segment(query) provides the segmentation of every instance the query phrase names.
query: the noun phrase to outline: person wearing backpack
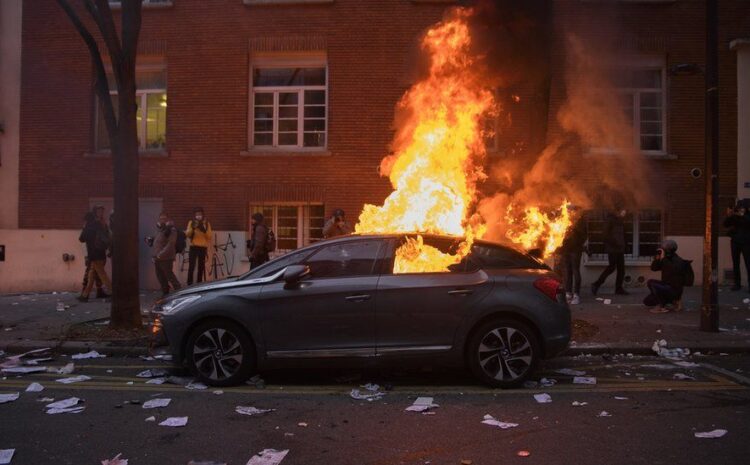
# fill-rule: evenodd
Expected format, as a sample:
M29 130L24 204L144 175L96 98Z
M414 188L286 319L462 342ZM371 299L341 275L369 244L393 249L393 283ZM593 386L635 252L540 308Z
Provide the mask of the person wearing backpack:
M177 245L179 232L172 221L165 212L162 212L157 223L157 232L152 244L153 252L153 260L155 267L156 276L160 284L163 296L166 296L170 290L170 283L174 291L181 289L181 285L174 273L173 266L177 252Z
M205 265L208 248L210 245L212 237L212 230L211 225L205 218L203 209L199 207L194 210L194 218L188 222L185 234L190 241L189 254L189 261L187 283L188 286L193 284L193 279L194 271L197 271L196 283L204 282L205 272Z
M86 285L77 299L82 302L88 302L89 297L97 277L100 279L106 288L112 289L111 282L104 267L106 262L108 248L111 246L111 234L104 218L104 206L95 206L92 210L93 218L89 218L80 235L79 240L86 243L87 255L87 259L89 263L89 268ZM109 295L103 293L98 295L105 297L109 297Z
M250 269L256 268L269 260L269 254L275 246L275 238L270 230L264 225L264 216L258 212L251 215L251 223L250 240L247 241L247 252L250 263ZM272 247L269 247L269 239L274 243Z
M657 251L657 255L652 262L651 271L661 271L661 280L648 279L647 283L650 293L644 300L645 306L654 307L649 311L653 313L667 313L673 308L677 311L682 311L682 297L684 286L693 286L694 275L692 269L691 261L684 260L676 253L678 246L674 240L665 240Z

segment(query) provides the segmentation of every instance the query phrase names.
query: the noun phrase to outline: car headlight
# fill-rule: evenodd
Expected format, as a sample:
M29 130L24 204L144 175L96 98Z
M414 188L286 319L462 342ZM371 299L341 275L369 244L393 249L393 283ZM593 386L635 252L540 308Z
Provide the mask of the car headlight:
M186 306L186 305L195 301L201 298L201 295L197 294L181 297L176 298L165 303L156 309L157 312L162 314L167 315L175 313Z

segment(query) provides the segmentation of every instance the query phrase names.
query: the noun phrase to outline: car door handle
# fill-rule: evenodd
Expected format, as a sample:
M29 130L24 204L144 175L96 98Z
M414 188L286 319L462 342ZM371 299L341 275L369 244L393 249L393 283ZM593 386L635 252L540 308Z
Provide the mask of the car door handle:
M345 297L345 300L355 302L360 302L369 300L371 296L369 295L351 295L353 296L349 296Z
M457 289L453 290L447 292L449 293L447 294L457 296L462 296L469 295L473 293L473 290L465 289Z

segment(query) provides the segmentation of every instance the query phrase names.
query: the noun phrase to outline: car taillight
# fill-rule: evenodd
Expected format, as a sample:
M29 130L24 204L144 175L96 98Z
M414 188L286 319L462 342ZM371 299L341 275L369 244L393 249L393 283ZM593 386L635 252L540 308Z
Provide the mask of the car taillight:
M534 287L540 291L548 297L557 303L557 295L563 292L560 281L556 279L548 277L540 278L534 281Z

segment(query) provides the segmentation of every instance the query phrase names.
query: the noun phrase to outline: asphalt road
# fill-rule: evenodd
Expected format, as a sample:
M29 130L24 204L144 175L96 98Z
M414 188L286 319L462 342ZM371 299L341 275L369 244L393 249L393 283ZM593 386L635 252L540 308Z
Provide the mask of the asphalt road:
M557 380L555 386L494 391L473 383L471 378L458 371L314 372L297 370L265 375L266 387L245 386L222 389L190 390L174 384L152 385L134 375L148 368L169 367L162 362L114 358L78 361L74 375L85 374L92 379L65 386L54 381L62 375L40 374L0 379L0 393L21 392L18 400L0 405L0 449L17 449L11 465L42 464L96 464L119 453L132 464L187 464L191 459L243 465L257 452L269 448L290 450L282 464L371 465L420 464L502 464L748 464L750 385L750 356L690 357L699 367L682 367L662 358L646 357L604 359L600 357L562 358L546 363L537 375ZM40 398L63 399L74 395L85 400L83 413L48 415ZM370 402L352 399L348 393L369 381L390 387L382 399ZM419 396L431 396L439 406L426 414L403 411ZM555 372L562 368L580 370L598 379L595 385L572 384L572 376ZM244 416L235 412L236 405L277 409L262 416ZM486 414L519 426L505 430L480 423ZM168 407L146 410L141 404L152 398L171 398ZM158 426L163 419L187 415L189 423L183 427ZM719 439L698 439L693 434L721 428L729 432ZM46 386L43 392L23 392L33 380ZM552 403L537 403L533 394L549 393ZM69 359L59 356L47 366L63 366ZM696 379L674 379L677 372ZM530 453L526 458L518 455L521 450ZM588 403L573 407L573 401Z

